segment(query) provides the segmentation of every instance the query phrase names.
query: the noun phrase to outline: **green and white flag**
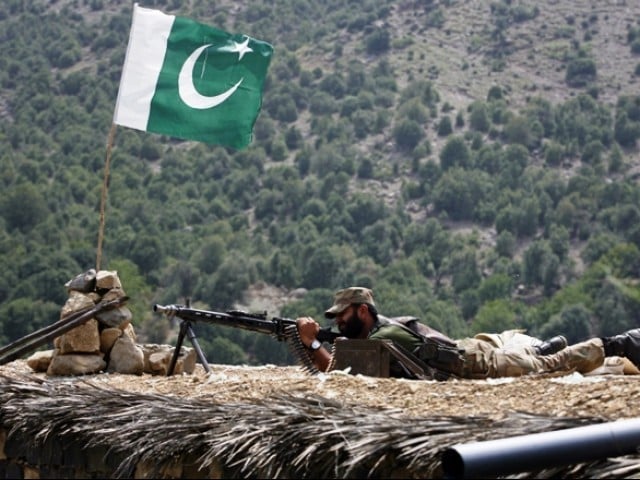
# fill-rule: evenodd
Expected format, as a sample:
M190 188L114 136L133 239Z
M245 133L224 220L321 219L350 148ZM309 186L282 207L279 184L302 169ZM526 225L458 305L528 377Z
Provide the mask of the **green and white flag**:
M253 126L261 108L263 84L274 48L267 43L241 34L231 34L187 19L134 5L132 25L114 115L114 123L131 128L187 139L228 146L239 149L251 143Z

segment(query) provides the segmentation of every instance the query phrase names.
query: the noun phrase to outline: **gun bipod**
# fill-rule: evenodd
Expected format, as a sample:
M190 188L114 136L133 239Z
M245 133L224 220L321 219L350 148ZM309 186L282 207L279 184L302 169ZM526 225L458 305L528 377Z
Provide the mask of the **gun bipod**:
M180 330L174 351L170 364L167 371L167 376L173 375L185 336L186 335L191 343L202 365L207 373L211 372L208 362L198 342L194 331L189 320L181 319Z

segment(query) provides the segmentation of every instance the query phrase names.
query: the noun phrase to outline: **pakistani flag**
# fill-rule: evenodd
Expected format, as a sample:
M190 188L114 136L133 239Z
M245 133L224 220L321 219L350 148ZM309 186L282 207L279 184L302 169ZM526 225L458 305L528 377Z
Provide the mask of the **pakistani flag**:
M241 34L230 34L185 18L165 14L158 11L140 7L135 3L130 36L114 116L114 123L131 128L187 139L228 146L239 149L251 143L253 126L260 111L263 85L274 47L266 43Z

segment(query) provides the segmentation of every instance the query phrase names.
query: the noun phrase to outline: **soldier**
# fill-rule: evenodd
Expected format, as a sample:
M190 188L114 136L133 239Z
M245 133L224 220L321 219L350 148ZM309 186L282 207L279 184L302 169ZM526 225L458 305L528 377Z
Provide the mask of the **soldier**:
M574 370L581 373L587 373L601 366L607 356L627 357L636 367L640 368L640 327L611 337L594 338L569 346L563 336L555 337L546 343L515 330L506 331L499 334L480 334L472 338L454 340L420 323L420 333L445 344L454 345L463 352L462 367L450 373L466 378L512 377L527 374ZM362 287L350 287L336 292L333 305L324 313L326 317L334 320L339 331L346 337L352 339L371 339L390 340L410 352L417 352L423 343L421 335L404 326L398 319L389 319L377 313L371 289ZM301 341L309 350L314 363L319 370L326 371L331 358L329 353L316 338L320 325L311 317L301 317L296 320Z

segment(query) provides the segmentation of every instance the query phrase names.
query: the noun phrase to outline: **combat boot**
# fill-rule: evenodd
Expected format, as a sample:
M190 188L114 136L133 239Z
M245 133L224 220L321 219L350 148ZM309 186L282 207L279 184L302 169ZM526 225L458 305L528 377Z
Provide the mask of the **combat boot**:
M636 328L619 335L602 338L604 348L605 356L618 356L625 357L631 361L636 367L640 368L640 328Z
M537 355L542 356L551 355L556 353L566 348L568 344L566 338L560 335L552 338L538 345L534 346Z

